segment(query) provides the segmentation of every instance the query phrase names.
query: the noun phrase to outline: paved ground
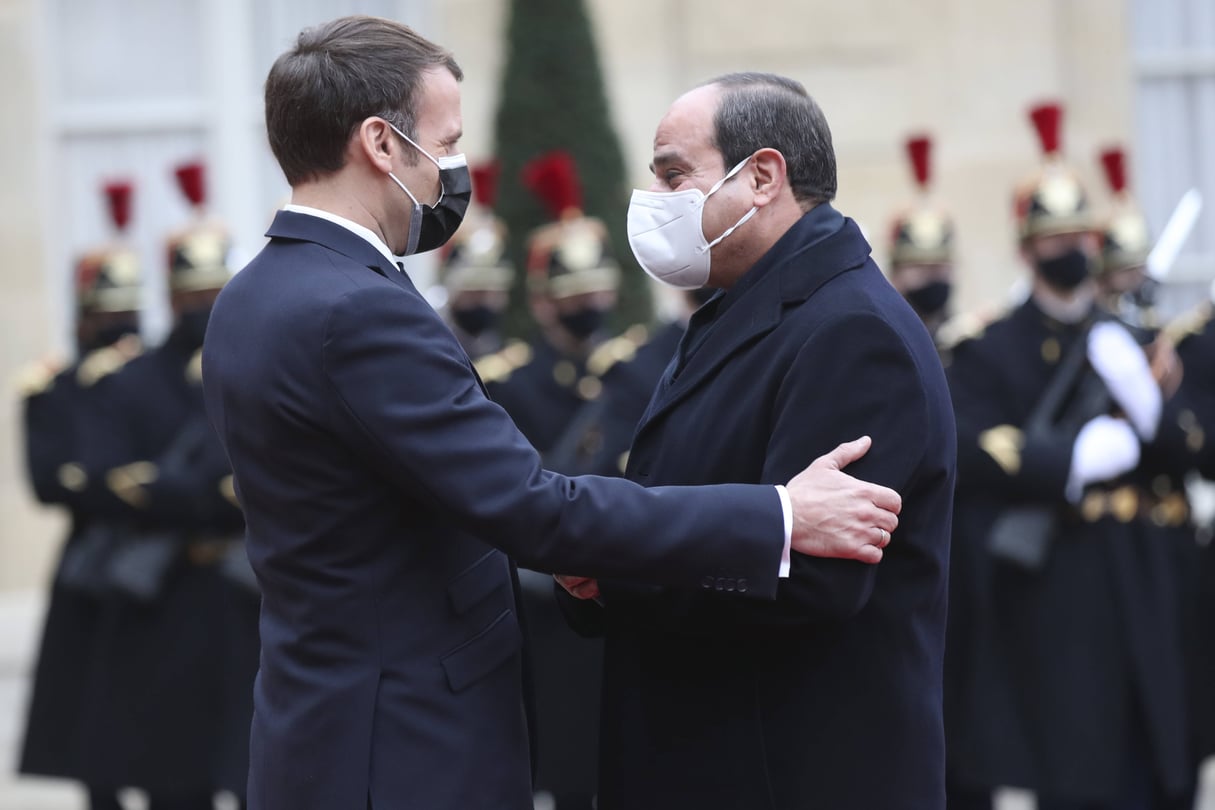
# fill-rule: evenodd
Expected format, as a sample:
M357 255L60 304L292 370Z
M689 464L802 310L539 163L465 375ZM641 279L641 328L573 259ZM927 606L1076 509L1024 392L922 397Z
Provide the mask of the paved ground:
M40 594L20 592L16 593L0 593L0 810L86 810L82 794L71 784L50 780L18 778L15 773L15 758L24 719L28 674L31 667L44 605ZM1035 810L1032 795L1016 791L1005 791L998 796L997 810ZM1215 810L1215 760L1211 760L1206 770L1206 790L1197 810ZM125 797L129 810L140 810L142 803L138 794ZM224 810L222 799L217 805L217 810ZM543 808L546 803L538 801L537 808Z

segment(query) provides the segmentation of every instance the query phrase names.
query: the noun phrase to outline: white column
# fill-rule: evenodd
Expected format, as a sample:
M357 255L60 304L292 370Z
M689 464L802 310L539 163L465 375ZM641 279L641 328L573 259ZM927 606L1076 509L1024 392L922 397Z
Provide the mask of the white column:
M204 123L207 152L210 205L231 230L235 244L234 269L238 269L261 248L273 204L264 200L260 180L263 175L264 152L260 142L264 137L261 120L263 114L261 84L254 72L254 48L252 6L244 0L211 0L204 5L204 52L208 61L204 96L207 112Z

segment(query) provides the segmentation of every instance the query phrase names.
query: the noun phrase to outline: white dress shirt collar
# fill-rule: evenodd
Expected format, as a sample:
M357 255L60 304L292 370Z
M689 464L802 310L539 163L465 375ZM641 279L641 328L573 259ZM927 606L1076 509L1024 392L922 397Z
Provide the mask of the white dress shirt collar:
M286 204L282 210L316 217L326 220L343 227L367 241L386 257L391 265L399 268L400 259L393 255L391 251L375 232L356 222L324 210L295 204Z

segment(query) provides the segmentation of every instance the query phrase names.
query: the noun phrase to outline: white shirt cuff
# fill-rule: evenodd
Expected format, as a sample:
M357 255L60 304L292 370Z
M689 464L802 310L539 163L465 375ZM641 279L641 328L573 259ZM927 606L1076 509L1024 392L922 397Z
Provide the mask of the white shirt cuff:
M779 571L778 578L788 578L790 574L791 560L791 544L793 525L793 515L791 501L784 485L775 485L781 501L784 523L784 543Z

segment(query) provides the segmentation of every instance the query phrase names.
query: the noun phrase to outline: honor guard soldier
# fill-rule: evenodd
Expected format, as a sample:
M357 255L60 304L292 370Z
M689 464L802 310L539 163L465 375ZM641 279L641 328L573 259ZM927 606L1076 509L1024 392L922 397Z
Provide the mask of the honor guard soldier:
M589 474L620 477L625 471L634 432L664 372L674 356L693 312L710 299L717 291L711 287L676 291L678 310L671 320L657 328L649 340L635 349L626 341L619 342L608 356L614 364L603 380L602 394L582 407L559 443L548 455L549 464L572 475Z
M954 274L954 223L946 212L931 201L929 194L932 140L926 134L908 138L905 145L918 191L917 201L896 217L892 230L889 268L891 283L910 304L935 339L938 331L949 317L949 306Z
M446 292L446 313L449 324L473 363L504 348L499 321L509 302L509 293L516 273L506 254L507 227L494 213L499 165L494 162L471 167L474 205L470 207L460 228L444 249L439 271L440 281Z
M1178 619L1178 548L1186 532L1186 507L1166 476L1178 434L1177 403L1161 387L1140 345L1126 328L1098 307L1092 270L1100 251L1084 187L1059 150L1061 107L1044 104L1030 112L1045 155L1042 167L1014 196L1021 254L1031 274L1029 299L975 337L956 345L948 372L958 424L958 481L950 580L950 639L946 665L946 713L951 807L990 806L990 790L1009 785L1035 790L1040 810L1170 807L1183 798L1192 781L1181 630Z
M567 472L548 460L563 440L583 406L601 397L604 374L619 360L632 356L645 337L643 327L615 339L604 339L605 321L616 305L620 270L611 252L605 224L581 211L581 190L573 159L565 152L551 152L532 161L523 168L523 183L545 204L554 221L531 232L527 244L528 301L539 332L526 346L513 345L477 364L491 397L503 407L553 470ZM554 600L552 578L524 570L519 572L532 645L536 697L538 762L535 789L553 795L558 810L590 809L596 786L599 690L602 660L602 642L579 638L568 628Z
M78 780L86 786L90 810L120 810L115 787L93 768L95 755L111 742L105 734L87 734L81 718L94 696L90 688L96 675L95 658L101 593L96 586L93 532L98 518L90 504L91 490L102 484L84 468L90 445L101 438L98 410L98 384L139 354L140 279L138 257L121 236L129 223L133 184L124 181L108 183L104 189L117 241L84 254L75 265L76 361L60 370L42 363L21 379L27 468L38 501L67 508L71 525L50 590L48 607L34 676L20 766L21 773Z
M546 205L555 220L534 230L527 240L527 275L530 308L539 331L524 352L514 345L478 364L492 398L505 408L522 432L543 456L556 446L582 405L597 398L602 390L602 376L618 360L630 355L646 339L645 327L637 327L616 339L605 339L606 321L616 305L620 271L609 246L606 227L600 220L586 216L581 210L581 190L572 158L566 152L552 152L524 166L523 181Z
M1195 471L1208 482L1215 481L1215 343L1215 304L1209 299L1164 330L1177 344L1177 352L1185 368L1182 386L1192 410L1181 414L1189 448L1195 453ZM1210 688L1215 681L1215 601L1215 542L1211 540L1212 526L1206 525L1205 543L1199 550L1200 560L1196 566L1195 605L1192 611L1194 648L1192 657L1194 662L1193 689L1197 745L1197 760L1201 762L1215 755L1215 692Z
M1101 232L1101 255L1097 277L1098 293L1102 306L1129 324L1150 329L1160 327L1154 305L1158 283L1147 274L1146 265L1151 246L1147 222L1128 188L1125 151L1117 147L1101 152L1100 161L1112 195L1110 211Z
M194 223L168 238L168 283L175 324L164 343L136 359L106 381L105 444L92 465L104 471L107 511L117 536L109 567L113 593L105 615L106 701L91 720L99 728L110 729L110 744L98 759L115 784L146 790L150 808L211 808L214 794L223 789L242 796L245 788L252 687L257 663L257 603L243 561L243 522L226 456L206 416L202 394L200 355L211 305L228 278L231 240L221 224L204 216L205 182L202 164L188 164L175 171L181 188L195 209Z
M1101 233L1101 258L1097 280L1101 304L1134 328L1141 343L1147 344L1149 358L1156 375L1168 380L1171 388L1183 386L1174 406L1162 422L1162 434L1171 434L1172 441L1160 438L1173 452L1157 453L1152 485L1156 491L1168 493L1173 515L1189 515L1186 475L1196 472L1207 477L1215 476L1215 463L1206 439L1215 428L1209 369L1215 368L1215 348L1208 325L1212 309L1209 300L1164 325L1155 306L1160 283L1146 270L1151 244L1147 221L1129 188L1127 160L1124 149L1114 147L1100 152L1100 162L1111 193L1110 209ZM1215 566L1209 544L1199 543L1197 533L1190 537L1184 529L1172 544L1181 556L1183 629L1187 656L1191 665L1190 696L1198 746L1196 761L1215 752L1215 700L1208 685L1215 676Z

